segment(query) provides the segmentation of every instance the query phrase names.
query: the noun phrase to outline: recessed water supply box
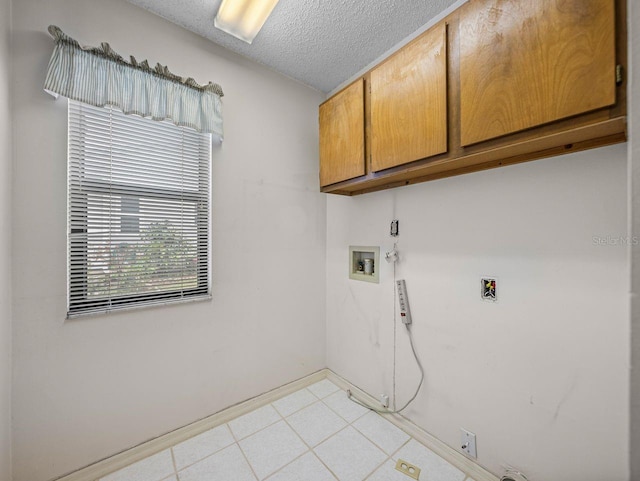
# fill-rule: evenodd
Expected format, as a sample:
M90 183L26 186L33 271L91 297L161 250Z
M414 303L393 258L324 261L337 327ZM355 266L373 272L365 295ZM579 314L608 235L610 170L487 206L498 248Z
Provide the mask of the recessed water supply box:
M380 248L376 246L349 246L349 278L351 279L375 283L379 283L379 268Z

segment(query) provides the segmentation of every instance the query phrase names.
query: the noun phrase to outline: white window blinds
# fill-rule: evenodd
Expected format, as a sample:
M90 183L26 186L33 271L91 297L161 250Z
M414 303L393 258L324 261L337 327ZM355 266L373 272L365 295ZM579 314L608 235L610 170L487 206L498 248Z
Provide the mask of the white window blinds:
M68 180L69 210L69 316L92 312L103 312L140 305L155 304L209 296L209 219L211 135L175 125L169 121L159 122L124 114L117 109L95 107L69 100L69 163Z

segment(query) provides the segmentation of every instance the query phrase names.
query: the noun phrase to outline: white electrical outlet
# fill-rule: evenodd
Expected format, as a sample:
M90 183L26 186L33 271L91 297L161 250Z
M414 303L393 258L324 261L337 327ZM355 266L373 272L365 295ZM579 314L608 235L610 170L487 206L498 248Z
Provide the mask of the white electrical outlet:
M381 404L383 408L388 408L389 406L389 396L386 394L381 394L379 399Z
M476 436L475 434L465 430L466 429L461 428L461 448L464 453L473 458L477 458L476 440Z

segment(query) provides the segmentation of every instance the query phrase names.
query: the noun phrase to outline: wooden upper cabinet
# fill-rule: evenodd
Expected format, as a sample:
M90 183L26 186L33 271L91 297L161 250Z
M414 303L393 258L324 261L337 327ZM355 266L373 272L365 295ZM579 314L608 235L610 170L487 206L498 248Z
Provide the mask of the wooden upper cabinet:
M443 23L433 28L411 43L400 50L370 73L371 93L371 165L373 171L378 171L442 153L447 152L447 38L446 25Z
M617 65L622 73L627 65L627 0L469 0L441 21L364 74L356 81L320 106L320 174L322 191L342 195L360 194L623 142L627 140L627 82L623 75L617 78Z
M324 186L357 177L365 174L364 119L364 94L363 79L360 79L319 106L319 123L320 185Z
M461 143L465 146L615 104L615 19L614 0L471 0L461 11L460 21Z

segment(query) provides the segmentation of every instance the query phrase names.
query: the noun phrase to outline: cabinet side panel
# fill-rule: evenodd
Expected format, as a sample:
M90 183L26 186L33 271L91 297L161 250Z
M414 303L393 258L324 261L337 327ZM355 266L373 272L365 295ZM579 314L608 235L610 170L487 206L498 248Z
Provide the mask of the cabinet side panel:
M447 148L447 66L446 25L443 23L434 27L419 38L396 53L388 60L371 72L371 112L372 170L377 171L446 152Z
M319 111L319 120L320 134L319 138L320 166L320 185L324 186L363 175L365 174L364 142L364 97L363 80L361 79L336 95L321 105Z
M462 145L468 145L615 104L615 15L614 0L582 0L578 1L556 0L524 1L516 0L473 0L461 9L460 30L461 123Z

